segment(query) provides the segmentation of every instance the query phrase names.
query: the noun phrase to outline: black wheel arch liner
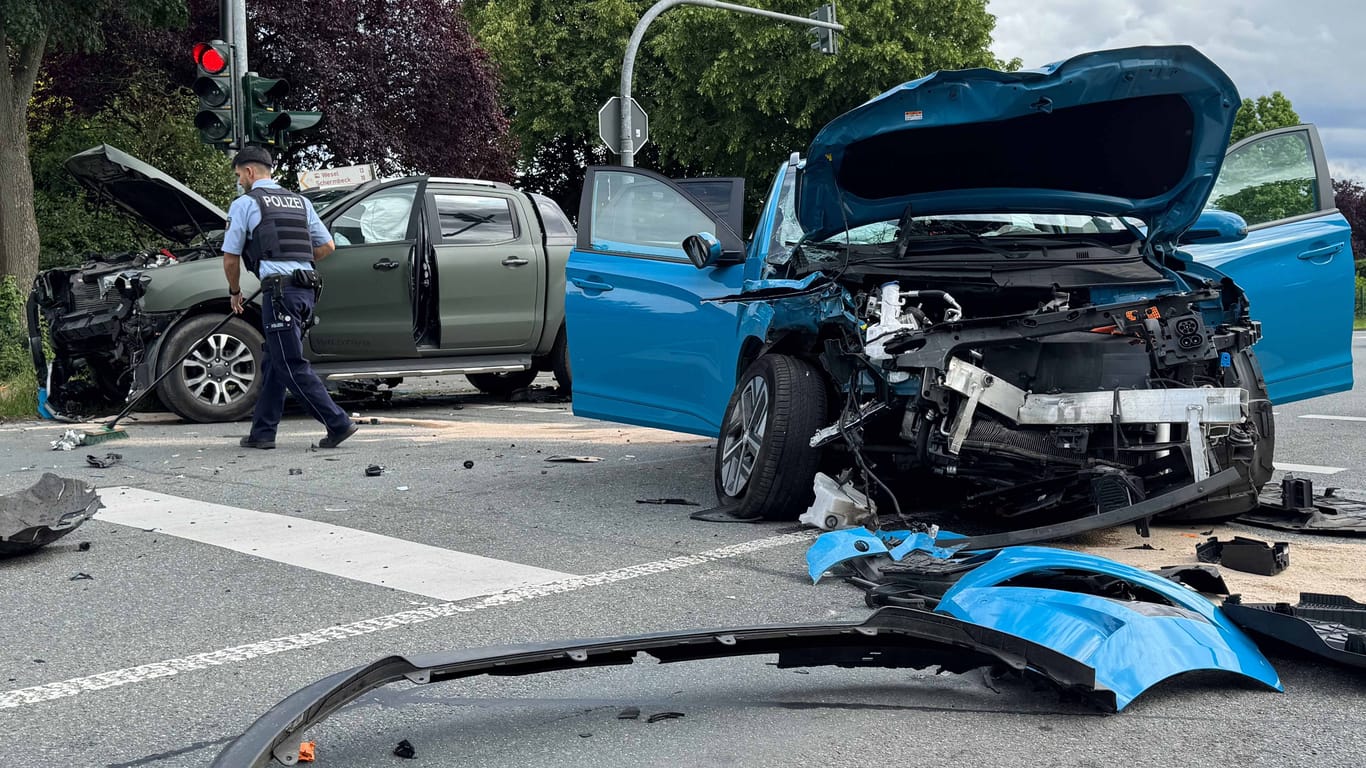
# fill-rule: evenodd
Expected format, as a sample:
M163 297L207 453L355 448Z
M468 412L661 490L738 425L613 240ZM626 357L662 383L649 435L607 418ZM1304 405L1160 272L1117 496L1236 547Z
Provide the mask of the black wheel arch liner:
M297 691L265 713L218 755L212 765L218 768L265 767L273 759L284 765L295 765L303 733L367 691L404 680L423 685L481 675L518 676L573 669L628 665L642 652L663 663L778 653L778 668L824 666L902 668L940 667L944 671L960 672L995 664L1044 678L1066 689L1081 693L1106 711L1115 712L1115 693L1097 685L1094 668L1044 646L1001 632L938 613L886 606L859 623L797 624L667 632L602 639L505 646L408 657L391 656L345 671L335 673Z

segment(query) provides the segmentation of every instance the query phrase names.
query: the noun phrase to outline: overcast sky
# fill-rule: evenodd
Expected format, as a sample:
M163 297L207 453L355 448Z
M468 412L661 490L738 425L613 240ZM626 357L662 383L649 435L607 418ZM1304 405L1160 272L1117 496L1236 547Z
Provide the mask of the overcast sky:
M994 51L1001 59L1021 58L1026 68L1041 66L1086 51L1133 45L1182 43L1195 46L1230 75L1242 97L1254 97L1280 90L1289 98L1302 120L1317 124L1335 178L1348 177L1366 181L1366 1L1355 0L990 0L989 10L997 16Z

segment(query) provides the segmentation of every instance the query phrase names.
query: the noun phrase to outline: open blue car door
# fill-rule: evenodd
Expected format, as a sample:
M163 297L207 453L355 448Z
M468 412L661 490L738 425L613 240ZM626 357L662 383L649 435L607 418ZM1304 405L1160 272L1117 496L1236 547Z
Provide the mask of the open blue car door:
M1263 370L1271 400L1278 405L1352 388L1352 330L1354 310L1354 272L1350 225L1334 205L1334 194L1321 142L1313 125L1302 125L1265 132L1242 140L1229 149L1207 205L1241 215L1249 225L1247 237L1235 243L1212 245L1187 245L1182 248L1202 264L1211 266L1233 279L1248 296L1252 317L1261 322L1263 336L1254 348Z
M574 372L574 411L576 415L716 437L737 376L729 367L738 357L737 304L714 304L705 300L737 294L743 281L743 244L732 223L738 214L740 197L715 188L717 184L741 185L740 179L713 179L689 192L690 181L675 182L647 170L623 167L593 167L587 172L578 225L578 242L567 263L566 316L571 367ZM699 270L682 249L683 239L706 231L721 242L722 257L716 265ZM716 211L703 200L727 200L726 210Z

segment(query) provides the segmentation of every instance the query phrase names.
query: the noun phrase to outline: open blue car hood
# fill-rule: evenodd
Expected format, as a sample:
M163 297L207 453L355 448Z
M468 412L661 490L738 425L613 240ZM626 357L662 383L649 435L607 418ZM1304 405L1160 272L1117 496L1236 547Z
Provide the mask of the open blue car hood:
M1198 218L1221 165L1239 101L1235 85L1216 65L1190 46L1128 48L1084 54L1037 70L1008 73L985 69L939 72L894 88L830 122L813 140L798 192L798 218L809 237L820 239L863 224L899 219L909 205L913 215L983 212L1073 213L1134 217L1147 223L1151 242L1172 242Z

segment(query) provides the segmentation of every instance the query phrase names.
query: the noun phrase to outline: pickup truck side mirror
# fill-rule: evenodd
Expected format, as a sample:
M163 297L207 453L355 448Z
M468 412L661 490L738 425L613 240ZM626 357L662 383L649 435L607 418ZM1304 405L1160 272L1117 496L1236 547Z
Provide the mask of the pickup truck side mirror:
M722 244L712 233L702 232L688 237L682 243L683 249L695 267L700 270L715 265L720 262L723 253Z
M1247 236L1247 225L1245 220L1236 213L1215 209L1206 209L1192 226L1183 233L1179 241L1183 245L1208 245L1238 242Z

